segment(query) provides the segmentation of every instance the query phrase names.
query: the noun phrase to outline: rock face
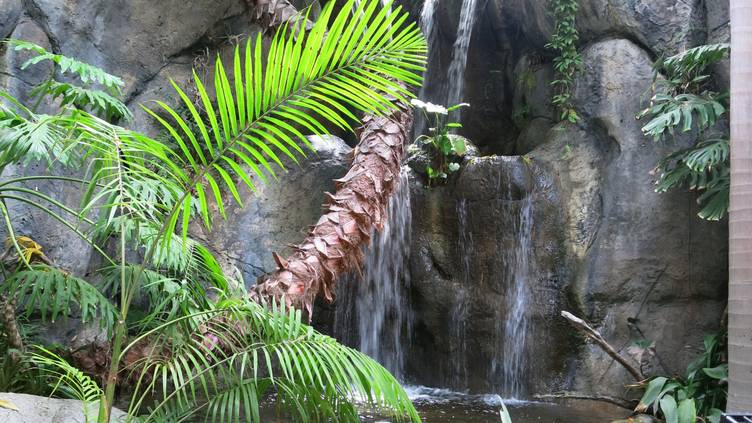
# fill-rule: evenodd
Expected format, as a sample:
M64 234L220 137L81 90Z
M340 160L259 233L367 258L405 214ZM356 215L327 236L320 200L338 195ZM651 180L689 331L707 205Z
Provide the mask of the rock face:
M19 410L13 410L0 407L0 421L19 423L83 423L96 420L98 404L90 404L84 405L81 401L73 400L50 398L24 394L8 393L0 393L0 400L8 401ZM125 412L113 408L112 415L112 421L117 422L125 419Z
M480 156L465 162L459 173L444 186L425 189L418 167L412 177L413 222L411 261L411 299L415 318L414 338L408 350L408 379L415 383L446 386L462 390L513 394L508 379L518 366L513 345L524 344L522 397L562 389L601 394L624 395L624 385L631 381L628 373L594 346L588 344L559 318L560 310L568 310L593 323L613 346L625 353L637 341L656 342L653 357L642 369L647 374L682 374L688 361L698 354L704 333L717 332L725 305L727 272L727 222L711 223L698 219L695 195L677 190L664 194L654 193L652 170L660 158L686 144L685 139L657 143L643 136L634 115L644 107L652 79L652 60L660 54L670 54L707 42L728 42L728 2L612 0L581 0L577 23L582 35L583 70L577 75L573 98L582 120L577 124L560 124L551 106L552 52L543 48L554 25L543 1L498 0L479 10L469 53L465 100L473 105L463 116L462 133L477 144L482 154L501 153L511 156ZM443 25L457 25L441 14L459 13L459 0L439 9L438 57L429 66L429 73L446 66L455 34ZM716 83L722 88L728 81L727 63L714 68ZM510 337L510 321L526 324L526 338ZM523 291L525 313L516 313L514 300ZM528 229L520 224L524 208L528 207ZM519 254L525 250L527 263L520 263Z

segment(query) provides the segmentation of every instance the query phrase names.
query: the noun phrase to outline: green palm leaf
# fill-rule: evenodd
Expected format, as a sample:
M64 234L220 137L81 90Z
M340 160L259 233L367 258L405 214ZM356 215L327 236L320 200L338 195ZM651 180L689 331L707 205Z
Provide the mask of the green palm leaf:
M310 145L303 134L326 134L325 125L330 124L343 129L351 129L348 119L356 119L356 112L382 114L395 110L395 101L406 103L412 95L403 84L416 85L420 83L425 61L426 43L415 23L405 24L407 15L398 8L390 13L378 0L368 0L358 3L351 0L334 16L334 1L324 7L318 20L309 30L302 24L294 28L284 25L275 35L263 60L262 35L248 41L243 48L236 47L231 65L234 75L230 76L220 60L215 61L214 98L194 71L194 79L203 115L182 88L172 82L186 114L182 115L165 103L157 102L157 110L146 109L171 136L176 146L173 157L175 165L187 168L193 176L185 191L195 192L205 223L209 224L209 196L214 198L220 213L224 214L223 193L229 191L237 202L241 203L235 179L255 190L254 180L267 181L264 170L274 177L274 166L284 169L282 158L298 162ZM191 210L181 209L183 215L190 215Z
M66 317L72 314L72 306L77 304L82 322L97 321L101 327L111 331L114 326L116 313L114 308L107 298L102 295L94 286L82 279L72 276L52 267L41 265L35 265L28 269L16 272L9 277L0 287L2 293L16 299L19 310L27 317L33 312L39 311L42 319L54 321L59 317Z
M322 335L303 323L300 310L274 308L270 310L256 303L236 300L222 304L216 310L178 319L164 325L183 327L182 335L168 338L156 335L164 331L158 327L142 337L159 336L153 344L163 346L171 352L160 359L150 358L136 368L142 376L136 390L136 398L157 389L163 399L152 408L148 420L170 410L205 409L209 420L218 422L235 421L259 421L259 406L269 388L276 391L279 405L305 421L333 419L339 421L358 421L355 402L362 402L400 420L421 421L401 386L387 370L364 354L339 344L332 338ZM192 336L196 331L195 321L203 315L203 332L200 337ZM135 412L141 402L135 400L131 412Z

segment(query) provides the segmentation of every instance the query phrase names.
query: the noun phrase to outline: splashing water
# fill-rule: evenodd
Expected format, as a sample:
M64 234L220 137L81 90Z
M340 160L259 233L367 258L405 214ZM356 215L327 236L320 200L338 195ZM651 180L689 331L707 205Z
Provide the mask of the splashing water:
M452 60L448 69L447 80L449 85L446 105L453 105L463 101L464 93L465 72L466 68L469 45L475 20L475 12L477 0L463 0L461 10L457 31L457 35L453 47Z
M381 233L375 234L371 246L365 252L365 259L361 277L356 275L340 283L341 289L335 317L334 333L337 338L348 344L357 346L359 350L369 355L380 363L399 379L404 377L405 353L411 337L412 321L409 305L409 289L410 281L408 264L410 243L411 214L409 188L406 169L403 169L397 189L390 202L388 209L388 219ZM352 332L357 328L357 334Z

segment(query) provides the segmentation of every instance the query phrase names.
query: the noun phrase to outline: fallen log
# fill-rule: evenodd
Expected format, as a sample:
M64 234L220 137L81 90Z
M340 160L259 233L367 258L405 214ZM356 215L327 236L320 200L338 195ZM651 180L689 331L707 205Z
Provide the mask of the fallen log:
M568 320L569 323L586 336L594 341L600 348L621 365L634 377L638 383L645 379L641 371L630 363L626 358L621 355L606 341L598 331L593 328L585 321L566 311L562 311L561 316Z
M330 303L334 300L334 291L337 278L348 271L359 269L363 258L362 248L369 242L373 230L381 231L386 220L386 210L389 199L397 187L401 165L412 122L411 108L400 104L394 112L385 116L365 116L361 127L356 130L360 143L353 149L352 166L343 178L336 180L336 193L328 195L323 214L302 243L294 247L294 253L286 259L274 253L277 270L270 275L259 279L251 291L251 297L258 302L284 301L286 305L302 309L311 317L314 300L319 294Z
M575 392L563 391L558 393L534 395L533 398L537 400L566 399L586 400L604 402L612 404L632 411L638 403L638 401L628 400L623 398L601 395L591 395Z

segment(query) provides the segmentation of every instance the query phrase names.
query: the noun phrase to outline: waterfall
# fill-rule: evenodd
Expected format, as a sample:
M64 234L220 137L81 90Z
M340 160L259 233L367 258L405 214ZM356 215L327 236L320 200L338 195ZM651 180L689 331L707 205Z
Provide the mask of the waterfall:
M473 247L471 230L469 230L467 204L466 200L462 199L457 204L457 210L459 234L458 253L461 258L462 284L456 289L456 296L452 307L450 325L451 343L450 347L452 355L450 383L453 388L463 390L468 388L467 350L467 334L469 314L469 302L467 289L470 285L471 264Z
M422 100L427 100L429 81L429 69L431 69L432 58L437 46L436 42L437 36L437 32L434 27L436 5L438 0L424 0L420 15L420 27L427 41L427 49L428 47L426 72L424 74L424 82L419 91L418 98ZM425 118L422 113L414 113L413 137L416 137L423 134L426 129L426 123Z
M392 198L388 207L388 219L381 232L374 235L371 246L364 251L365 257L362 275L351 275L348 280L341 281L338 302L335 314L334 335L342 342L354 346L379 362L399 379L403 378L405 361L404 348L411 336L412 320L409 308L409 287L410 283L408 261L409 257L411 218L410 197L407 173L403 168L397 189Z
M470 41L475 20L475 12L477 0L463 0L460 15L456 38L453 47L452 60L448 69L447 80L449 85L446 106L454 105L463 101L464 93L465 71L467 63L467 58Z
M425 0L422 7L420 17L420 26L425 37L426 37L428 46L430 53L432 45L436 37L433 30L434 24L434 19L436 4L437 0Z
M498 365L502 360L501 391L505 398L521 399L524 394L524 384L527 368L526 356L527 352L526 338L528 334L528 319L527 312L531 277L535 274L531 270L532 245L531 241L533 228L532 207L531 196L520 200L519 209L511 221L512 231L516 241L513 248L503 252L503 260L506 271L505 280L506 285L505 306L505 315L496 320L501 327L497 327L497 354L501 351L501 357L496 356L494 362Z

